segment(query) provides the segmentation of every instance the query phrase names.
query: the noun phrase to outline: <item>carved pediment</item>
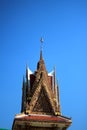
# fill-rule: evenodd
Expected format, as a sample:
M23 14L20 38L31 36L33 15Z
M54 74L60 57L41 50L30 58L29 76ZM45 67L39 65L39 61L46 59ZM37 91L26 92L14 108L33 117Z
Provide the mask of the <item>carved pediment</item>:
M43 86L40 92L37 100L35 105L33 109L33 112L41 113L44 114L42 113L46 114L50 114L51 113L52 115L53 111L53 110L48 97L47 94L47 93L44 88Z

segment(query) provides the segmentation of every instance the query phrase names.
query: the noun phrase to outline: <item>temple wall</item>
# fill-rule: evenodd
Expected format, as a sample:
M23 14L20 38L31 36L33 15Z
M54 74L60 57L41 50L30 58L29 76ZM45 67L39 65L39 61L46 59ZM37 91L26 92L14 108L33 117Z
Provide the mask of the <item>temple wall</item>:
M27 126L23 127L19 126L14 130L67 130L65 129L58 128L54 128L42 127L33 127Z

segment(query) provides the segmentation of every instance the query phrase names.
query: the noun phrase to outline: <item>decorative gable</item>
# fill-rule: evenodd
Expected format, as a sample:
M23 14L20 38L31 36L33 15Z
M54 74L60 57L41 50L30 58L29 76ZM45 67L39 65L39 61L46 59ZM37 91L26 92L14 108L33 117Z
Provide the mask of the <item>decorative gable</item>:
M36 114L38 113L40 114L56 115L54 114L59 115L60 111L59 97L58 95L57 97L58 92L57 91L57 86L55 78L55 72L51 72L53 73L49 75L46 69L44 61L42 55L42 50L40 53L40 59L38 63L37 64L37 70L32 74L30 74L30 79L29 81L26 74L26 81L25 86L26 86L25 90L26 94L25 98L26 96L25 105L23 111L24 112L28 114L34 114L32 113ZM23 90L24 92L24 89ZM23 100L24 102L24 99Z
M54 113L51 105L46 91L45 90L43 86L40 92L36 103L33 109L33 112L37 113L46 114L50 114Z

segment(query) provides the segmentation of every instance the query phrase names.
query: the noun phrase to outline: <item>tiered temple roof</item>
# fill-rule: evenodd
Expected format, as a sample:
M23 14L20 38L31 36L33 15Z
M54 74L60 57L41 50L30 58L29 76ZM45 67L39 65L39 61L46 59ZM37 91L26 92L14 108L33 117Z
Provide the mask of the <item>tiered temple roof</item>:
M22 130L26 129L25 128L25 127L30 129L31 130L33 126L33 129L36 128L35 130L41 130L38 128L42 128L40 129L43 130L44 127L49 128L49 130L52 128L56 129L57 128L63 130L67 129L70 125L72 123L71 118L66 117L61 114L60 102L59 95L59 87L57 83L56 82L56 78L55 69L50 73L47 72L42 54L42 49L40 52L40 59L38 63L37 64L37 68L35 72L33 73L27 66L26 69L26 79L23 79L22 96L22 102L21 113L17 115L16 115L14 120L12 129L14 130L18 130L19 128Z

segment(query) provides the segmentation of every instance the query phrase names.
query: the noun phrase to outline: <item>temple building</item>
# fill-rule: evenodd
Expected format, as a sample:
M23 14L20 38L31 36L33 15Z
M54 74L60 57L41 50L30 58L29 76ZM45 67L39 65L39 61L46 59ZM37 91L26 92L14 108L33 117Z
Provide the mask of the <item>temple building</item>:
M59 91L59 87L56 81L56 74L55 69L50 73L48 73L46 69L44 60L42 54L42 48L40 51L40 58L37 64L37 68L35 72L33 73L28 67L27 65L26 70L26 78L23 78L22 95L22 101L21 108L21 112L15 116L12 127L12 130L65 130L70 126L72 122L71 118L66 117L61 114L60 99Z

